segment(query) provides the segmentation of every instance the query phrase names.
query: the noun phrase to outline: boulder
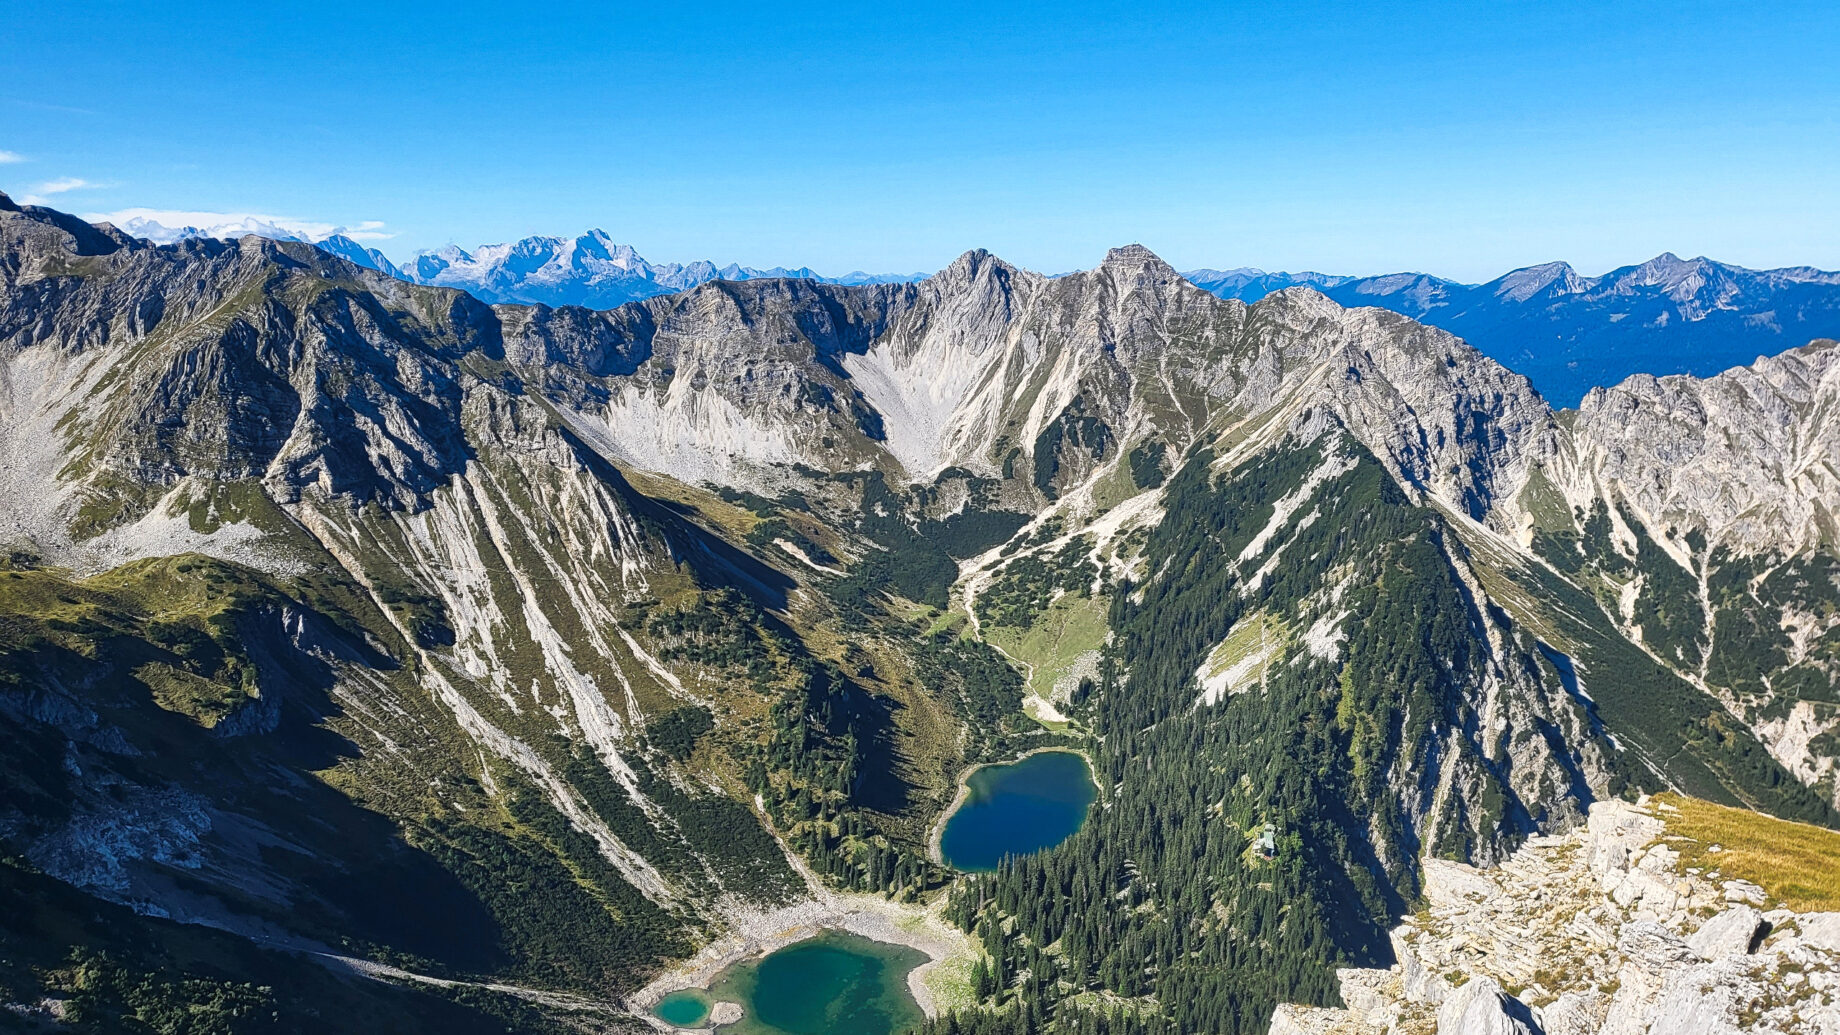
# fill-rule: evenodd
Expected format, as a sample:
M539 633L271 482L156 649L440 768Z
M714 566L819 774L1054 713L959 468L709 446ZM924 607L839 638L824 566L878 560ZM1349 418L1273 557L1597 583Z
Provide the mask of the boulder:
M1766 895L1761 887L1744 880L1733 879L1724 881L1721 885L1724 897L1728 902L1743 902L1755 905L1763 905L1767 900Z
M1348 1011L1357 1016L1365 1018L1384 1011L1393 998L1386 993L1387 986L1391 984L1394 976L1390 971L1358 968L1341 968L1337 972L1341 995Z
M1448 994L1449 986L1442 977L1428 969L1414 951L1397 952L1402 964L1402 989L1407 1001L1416 1003L1441 1004Z
M1739 1024L1737 1006L1742 990L1744 999L1753 999L1761 989L1743 982L1740 977L1706 965L1673 972L1661 993L1647 1011L1648 1031L1657 1035L1738 1035L1749 1028Z
M1840 952L1840 912L1807 913L1797 919L1801 941L1806 945L1833 952Z
M1728 956L1746 955L1752 953L1769 926L1762 914L1749 905L1737 905L1722 912L1706 922L1687 942L1688 948L1704 959L1713 960Z
M1595 991L1583 992L1567 991L1553 1002L1534 1010L1535 1019L1546 1035L1597 1035L1602 996Z
M1449 994L1437 1013L1437 1035L1545 1035L1526 1004L1506 993L1494 979L1477 975Z

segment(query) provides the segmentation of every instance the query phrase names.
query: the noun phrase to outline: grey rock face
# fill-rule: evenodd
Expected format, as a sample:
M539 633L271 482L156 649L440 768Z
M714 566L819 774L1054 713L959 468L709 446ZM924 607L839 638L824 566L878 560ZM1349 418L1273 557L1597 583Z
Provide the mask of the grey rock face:
M1768 929L1768 925L1759 911L1747 905L1739 905L1726 910L1704 924L1688 941L1688 947L1703 958L1710 960L1751 953Z
M1806 914L1796 920L1800 938L1806 945L1834 952L1840 953L1840 913L1830 912Z
M16 435L57 435L67 459L56 476L63 483L78 477L100 484L168 487L188 477L211 481L263 478L288 497L308 485L361 500L381 496L405 505L444 481L465 462L465 448L455 434L460 396L458 362L466 350L487 347L479 332L491 311L464 296L409 295L378 274L357 269L306 245L247 238L233 245L204 239L156 249L131 243L86 257L91 242L40 220L18 215L0 219L1 356L12 392L1 422ZM67 276L61 268L78 259L94 264L97 275ZM19 373L28 365L37 388L27 394ZM7 441L9 453L29 454L31 443Z
M1542 1035L1541 1030L1526 1005L1503 991L1497 982L1487 977L1478 977L1467 982L1447 997L1437 1013L1437 1030L1440 1035Z
M1833 635L1840 622L1827 602L1840 586L1836 514L1840 504L1840 432L1831 416L1840 402L1840 344L1820 341L1705 379L1638 376L1612 388L1591 391L1550 455L1536 462L1540 479L1496 523L1518 525L1525 543L1560 529L1566 536L1594 521L1604 522L1580 574L1619 602L1605 610L1629 637L1718 698L1765 743L1784 767L1832 801L1840 801L1832 733L1840 727L1840 714L1825 704L1840 675ZM1562 547L1545 555L1561 567L1577 567Z
M1840 344L1825 340L1705 379L1639 376L1608 389L1593 390L1580 407L1573 438L1579 480L1568 494L1578 503L1587 492L1602 492L1626 504L1650 525L1702 529L1714 548L1727 543L1749 553L1773 547L1791 553L1833 538L1835 501L1840 499L1840 425L1828 418L1840 400Z
M1345 1010L1285 1006L1278 1011L1288 1030L1319 1035L1346 1033L1542 1032L1546 1035L1724 1035L1744 1031L1821 1034L1840 1031L1840 950L1808 936L1836 914L1761 913L1745 905L1700 920L1724 896L1716 879L1679 871L1677 854L1655 840L1666 829L1654 811L1614 800L1592 805L1588 824L1564 836L1534 838L1496 869L1484 870L1453 863L1426 864L1427 909L1394 930L1392 940L1399 963L1389 970L1341 970Z

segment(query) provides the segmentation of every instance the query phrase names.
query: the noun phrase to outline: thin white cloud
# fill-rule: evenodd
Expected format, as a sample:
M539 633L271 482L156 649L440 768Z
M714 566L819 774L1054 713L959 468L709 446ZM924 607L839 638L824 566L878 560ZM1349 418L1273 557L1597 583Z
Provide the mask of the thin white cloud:
M393 238L396 234L384 231L385 223L381 221L367 220L359 223L355 226L345 230L344 235L355 241L386 240Z
M26 157L18 153L6 150L0 150L0 164L13 164L27 161Z
M34 205L49 205L52 197L74 191L100 189L116 186L118 184L96 182L77 177L62 177L38 184L28 193L19 199L22 203Z
M78 190L87 189L100 186L84 179L75 177L63 177L39 184L35 189L36 193L42 195L53 195Z
M382 221L368 220L350 225L262 213L167 210L138 207L109 212L84 213L82 218L94 222L110 222L127 233L163 243L196 236L234 238L250 234L279 239L295 239L317 242L335 234L343 234L357 241L387 240L394 236Z

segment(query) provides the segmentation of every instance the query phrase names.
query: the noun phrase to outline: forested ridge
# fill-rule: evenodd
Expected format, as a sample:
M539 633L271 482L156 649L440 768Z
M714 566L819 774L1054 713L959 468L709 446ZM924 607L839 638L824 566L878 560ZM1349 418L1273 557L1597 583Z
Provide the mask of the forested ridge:
M1482 663L1437 515L1410 503L1377 462L1350 441L1331 439L1322 445L1274 450L1221 477L1206 450L1192 457L1168 483L1167 514L1149 536L1140 581L1117 585L1109 615L1115 634L1089 707L1094 762L1107 792L1085 828L1054 850L1005 861L995 874L965 879L953 892L948 914L985 943L996 963L978 982L994 1012L935 1020L925 1032L1262 1032L1276 1002L1335 1002L1335 967L1384 964L1390 955L1384 931L1417 894L1416 858L1427 836L1387 781L1396 764L1423 761L1442 727L1474 721L1460 686ZM1306 627L1332 609L1358 615L1345 648L1326 659L1293 642L1260 690L1236 694L1213 706L1196 703L1196 669L1241 618L1264 610ZM1495 775L1488 759L1475 758L1482 817L1463 817L1457 800L1425 823L1443 828L1440 851L1467 854L1470 828L1510 839L1531 828L1527 810ZM1278 524L1283 561L1252 580L1237 559L1309 475L1339 449L1356 457ZM1252 844L1266 822L1276 826L1276 852L1266 860Z

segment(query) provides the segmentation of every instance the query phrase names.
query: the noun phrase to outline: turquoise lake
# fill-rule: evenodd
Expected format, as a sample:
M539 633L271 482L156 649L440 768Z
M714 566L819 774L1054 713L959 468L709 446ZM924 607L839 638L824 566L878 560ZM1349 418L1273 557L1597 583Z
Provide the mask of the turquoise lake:
M1097 791L1086 758L1069 751L1043 751L1013 763L985 766L973 772L966 782L967 795L947 821L941 837L941 853L947 863L964 871L985 872L993 870L1004 856L1028 854L1057 845L1082 827Z
M655 1015L673 1025L684 1027L695 1027L703 1023L709 1014L711 1004L706 994L694 989L686 989L666 995L654 1008Z
M653 1013L670 1024L695 1027L704 1022L712 1003L727 1001L741 1004L745 1014L740 1021L719 1027L722 1035L890 1035L918 1025L924 1017L906 985L908 973L928 959L920 951L840 932L827 932L780 949L760 959L739 963L718 975L707 990L687 990L664 997Z

